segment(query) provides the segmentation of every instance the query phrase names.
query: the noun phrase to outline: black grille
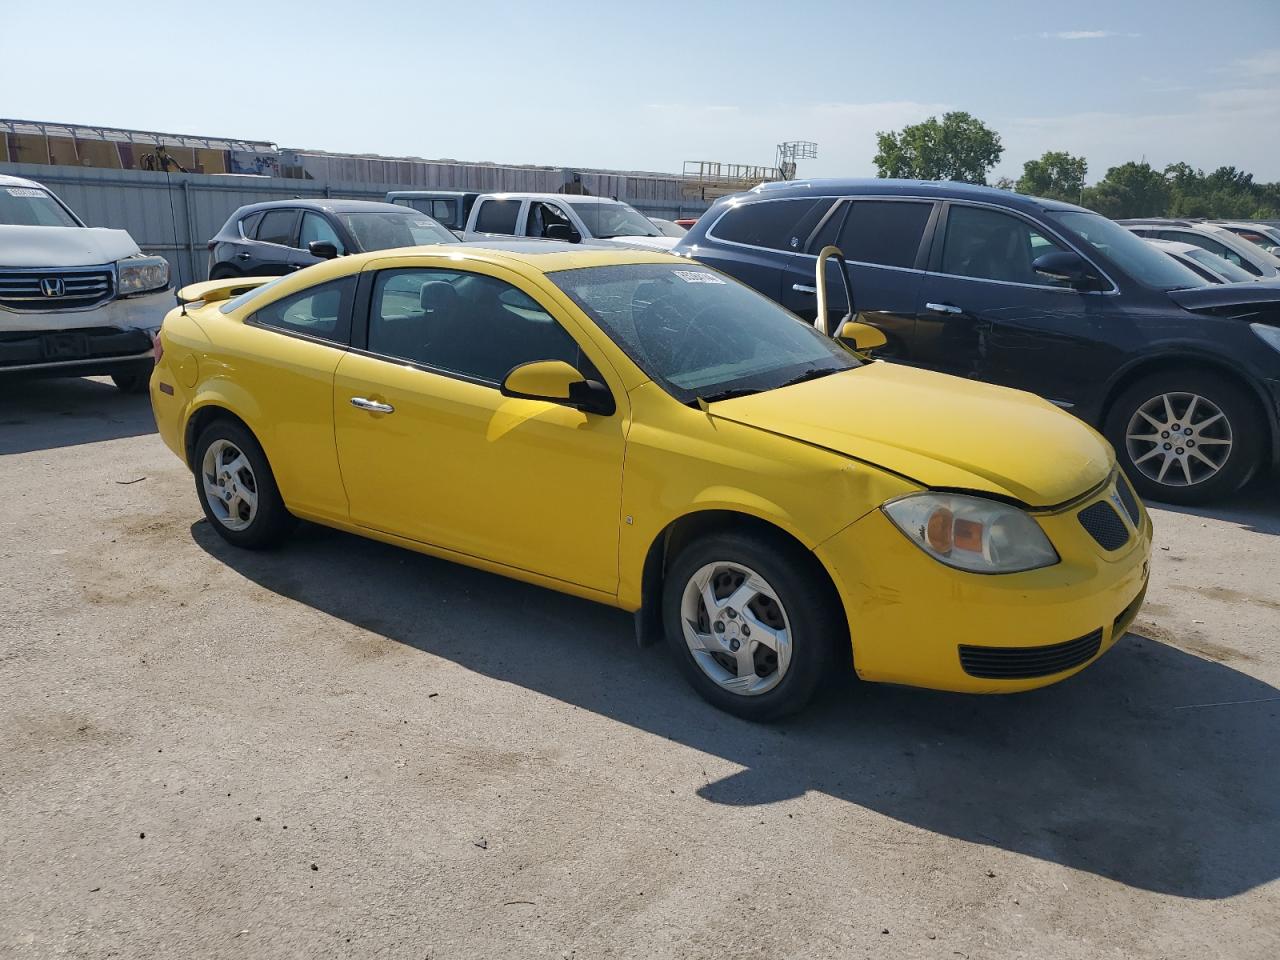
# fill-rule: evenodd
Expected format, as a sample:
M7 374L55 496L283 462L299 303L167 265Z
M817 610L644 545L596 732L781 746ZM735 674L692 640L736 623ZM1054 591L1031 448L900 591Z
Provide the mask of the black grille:
M1139 526L1139 511L1137 499L1126 480L1122 477L1117 477L1116 489L1120 499L1135 528Z
M109 269L101 268L94 270L0 270L0 305L14 310L33 311L46 311L87 308L109 300L113 292L113 272Z
M1067 642L1047 646L1011 648L961 645L959 649L961 664L966 673L974 677L990 679L1023 679L1047 676L1079 666L1098 654L1104 633L1100 628L1087 635Z
M1078 515L1079 522L1092 537L1107 551L1117 550L1127 543L1129 536L1129 530L1113 507L1107 501L1098 501L1082 510Z

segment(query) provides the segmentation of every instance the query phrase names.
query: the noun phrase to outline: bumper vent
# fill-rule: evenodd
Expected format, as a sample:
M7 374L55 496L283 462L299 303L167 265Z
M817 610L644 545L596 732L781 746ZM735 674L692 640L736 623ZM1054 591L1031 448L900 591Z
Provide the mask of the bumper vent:
M988 679L1027 679L1047 676L1080 666L1098 654L1104 633L1100 628L1088 635L1063 643L1046 646L1013 648L960 645L959 652L962 667L969 676Z
M1116 488L1119 497L1135 529L1139 527L1139 512L1138 501L1127 480L1121 476L1117 479Z
M111 299L113 295L113 272L105 267L91 270L0 270L0 306L13 310L37 312L89 308Z
M1120 549L1129 541L1129 531L1115 509L1106 501L1098 501L1083 509L1078 515L1079 521L1084 528L1104 550L1113 551Z

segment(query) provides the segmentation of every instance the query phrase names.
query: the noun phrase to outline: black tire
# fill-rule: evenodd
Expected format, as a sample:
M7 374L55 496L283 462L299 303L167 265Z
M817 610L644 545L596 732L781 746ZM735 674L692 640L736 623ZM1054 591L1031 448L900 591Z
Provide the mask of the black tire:
M271 468L263 450L250 431L237 422L225 418L216 420L202 430L194 445L192 466L198 498L211 527L228 542L238 547L249 549L263 549L275 546L284 540L297 521L288 511L279 493ZM213 508L205 484L205 459L210 447L219 442L228 444L244 456L251 471L247 477L242 474L237 477L238 482L249 484L257 498L256 508L247 525L239 529L233 529L218 511Z
M145 394L149 392L149 382L154 366L153 361L149 360L144 364L139 364L127 371L123 371L111 375L112 380L117 389L126 394Z
M685 546L668 566L663 586L662 606L665 635L672 651L691 685L713 705L734 715L756 722L770 721L797 712L806 706L840 663L848 663L849 633L846 621L824 572L813 556L784 538L750 533L724 532L701 537ZM707 564L721 563L740 564L758 573L771 587L784 610L791 638L791 658L788 668L773 688L755 695L736 694L717 683L700 667L684 637L681 606L685 590L692 577Z
M1183 505L1202 504L1228 497L1245 485L1261 465L1265 449L1264 430L1257 407L1244 388L1222 375L1211 371L1177 368L1151 374L1126 387L1109 409L1103 432L1115 449L1118 460L1138 493L1145 499ZM1172 464L1164 482L1146 472L1137 461L1146 456L1152 472L1158 474L1155 464L1164 460L1163 451L1153 452L1156 442L1135 440L1132 449L1127 439L1130 424L1144 405L1164 395L1193 394L1214 405L1223 416L1200 437L1200 450L1216 459L1224 437L1230 437L1230 447L1218 470L1210 474L1202 461L1188 459L1192 482L1188 483L1180 464ZM1192 443L1179 447L1189 438L1174 431L1161 430L1139 420L1142 429L1150 428L1162 448L1168 442L1174 455L1181 448L1190 456ZM1175 402L1173 409L1175 419L1187 411ZM1198 411L1193 417L1203 424L1204 419ZM1203 479L1196 474L1199 469L1207 472ZM1188 424L1174 423L1185 432ZM1197 411L1206 409L1197 401Z
M216 280L233 279L242 277L242 273L233 267L226 264L216 264L210 272L209 277L211 281Z

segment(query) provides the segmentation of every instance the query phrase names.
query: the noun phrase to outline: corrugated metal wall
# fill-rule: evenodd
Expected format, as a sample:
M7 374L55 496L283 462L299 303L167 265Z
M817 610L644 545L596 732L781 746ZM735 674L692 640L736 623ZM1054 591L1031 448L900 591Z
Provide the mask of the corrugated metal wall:
M60 196L88 225L126 229L144 251L166 256L174 271L175 281L186 283L207 278L207 243L237 207L250 203L299 197L334 197L381 200L390 189L517 189L513 186L493 186L474 182L488 172L517 169L474 165L440 165L471 170L471 178L454 181L403 183L157 173L144 171L0 163L0 174L23 177L43 183ZM631 203L647 215L670 218L698 215L709 204L670 196L668 188L658 191L640 177L583 175L583 182L594 195L616 196ZM555 188L525 186L520 189L553 192ZM634 179L637 196L626 192Z

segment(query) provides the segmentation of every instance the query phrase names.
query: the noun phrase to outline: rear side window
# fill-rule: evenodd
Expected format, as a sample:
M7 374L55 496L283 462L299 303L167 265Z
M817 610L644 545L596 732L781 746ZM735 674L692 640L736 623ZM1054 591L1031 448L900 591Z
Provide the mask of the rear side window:
M264 211L258 211L242 219L239 224L241 235L245 238L252 239L264 215Z
M344 346L349 343L351 308L356 278L344 278L304 290L271 303L254 313L249 320L254 324L331 342Z
M1159 235L1161 239L1175 240L1192 244L1218 256L1237 266L1241 267L1254 276L1260 276L1262 271L1247 261L1234 250L1219 242L1202 234L1189 231L1161 231Z
M267 242L287 246L294 246L296 231L297 211L293 209L273 209L266 212L258 228L256 239L262 242Z
M475 227L476 232L515 235L516 223L521 201L517 200L487 200L481 204Z
M765 248L800 252L813 229L832 201L828 199L796 199L788 200L763 201L745 204L729 210L713 227L714 237L721 240Z
M419 198L405 201L405 203L415 209L431 217L447 227L456 228L461 225L456 211L457 201L450 199L432 199Z
M1041 286L1064 285L1037 274L1032 268L1032 262L1041 255L1064 249L1021 218L982 208L953 205L948 215L941 272L949 275Z
M914 267L921 244L933 207L930 202L858 200L851 202L836 242L847 261L903 268Z

